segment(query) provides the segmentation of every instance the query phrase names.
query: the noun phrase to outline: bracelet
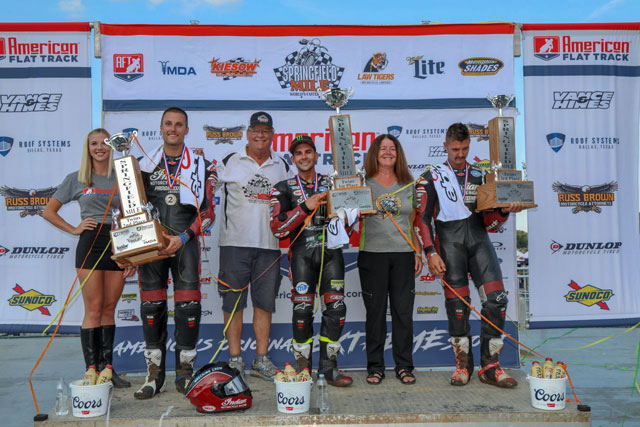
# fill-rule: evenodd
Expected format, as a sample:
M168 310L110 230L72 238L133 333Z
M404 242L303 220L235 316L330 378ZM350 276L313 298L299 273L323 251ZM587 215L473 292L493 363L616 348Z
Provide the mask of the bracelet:
M437 255L437 252L436 251L432 251L432 252L427 253L427 260L430 260L432 256Z
M179 234L179 236L181 240L183 245L187 243L189 241L189 237L186 232L182 232L184 233Z

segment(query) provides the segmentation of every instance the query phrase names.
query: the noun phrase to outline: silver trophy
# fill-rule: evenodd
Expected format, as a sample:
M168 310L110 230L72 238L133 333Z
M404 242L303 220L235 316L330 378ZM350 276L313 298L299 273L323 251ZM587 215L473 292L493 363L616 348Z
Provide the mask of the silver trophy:
M340 108L347 104L350 97L353 95L354 91L353 87L350 87L346 89L335 88L331 88L326 90L317 89L317 92L320 97L324 99L327 105L332 108L336 108L336 113L340 115Z
M109 138L105 138L104 143L109 146L115 151L119 152L124 157L131 148L133 144L133 140L137 135L137 131L134 131L130 133L118 133L114 134Z
M505 94L499 95L491 96L487 94L486 98L492 104L494 108L499 108L499 116L502 117L503 115L503 108L507 107L511 102L514 98L516 96L512 94L510 95L503 95Z

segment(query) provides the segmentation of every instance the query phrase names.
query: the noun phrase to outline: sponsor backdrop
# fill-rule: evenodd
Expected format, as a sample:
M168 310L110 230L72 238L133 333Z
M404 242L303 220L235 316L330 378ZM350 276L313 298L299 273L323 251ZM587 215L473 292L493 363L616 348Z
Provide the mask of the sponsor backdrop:
M52 226L42 218L43 209L66 175L79 168L84 139L91 126L91 84L89 23L39 24L18 24L4 23L0 32L0 194L2 205L0 209L0 268L3 278L0 292L0 332L17 332L42 330L62 308L69 287L75 277L74 258L76 239ZM65 316L65 325L79 325L82 319L82 301L70 307ZM62 208L60 214L74 225L79 222L79 207L74 204Z
M531 290L530 297L531 327L538 327L633 324L640 319L640 297L634 287L640 274L638 212L638 138L640 103L640 24L527 25L523 27L527 155L529 178L535 181L537 208L529 211L529 238Z

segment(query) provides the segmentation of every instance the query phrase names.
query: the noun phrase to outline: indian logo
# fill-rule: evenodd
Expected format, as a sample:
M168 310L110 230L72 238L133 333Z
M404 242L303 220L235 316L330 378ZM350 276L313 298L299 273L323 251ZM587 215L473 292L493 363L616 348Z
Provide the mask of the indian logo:
M566 294L565 298L567 302L576 302L589 307L593 305L596 305L604 310L610 310L606 302L610 300L613 295L613 291L609 289L605 290L600 289L592 285L588 285L581 287L575 282L573 280L567 285L574 290Z
M317 96L316 89L326 90L330 88L338 87L344 72L344 68L333 64L333 60L326 47L321 45L320 39L314 38L310 40L306 39L299 40L300 50L290 53L285 59L285 64L277 68L274 68L275 75L282 89L290 88L293 96Z
M24 292L23 288L17 284L13 289L17 294L12 296L8 301L10 306L19 306L29 311L38 310L44 315L49 316L51 315L50 311L46 308L52 305L56 300L54 295L45 295L37 291L32 289Z
M143 77L144 73L144 69L143 54L113 54L113 71L116 78L129 82Z

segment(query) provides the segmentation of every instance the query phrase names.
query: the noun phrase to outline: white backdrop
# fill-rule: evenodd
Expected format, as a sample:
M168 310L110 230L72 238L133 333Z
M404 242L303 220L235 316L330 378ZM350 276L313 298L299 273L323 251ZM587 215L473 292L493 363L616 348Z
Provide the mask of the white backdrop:
M530 314L532 327L598 326L632 324L640 320L640 297L635 286L640 275L638 212L638 137L640 106L640 24L548 25L524 26L524 68L528 177L535 181L536 201L540 207L529 211Z
M0 290L0 330L11 332L37 331L48 324L62 307L69 288L75 276L74 261L76 239L52 226L41 217L44 207L55 190L67 174L79 168L83 143L91 124L91 82L89 28L88 23L66 24L2 24L0 32L0 190L4 206L0 209L0 268L2 272L2 286ZM82 318L81 302L72 306L67 313L65 325L78 325ZM59 212L71 223L79 223L79 206L67 205Z
M311 89L331 85L355 88L354 96L344 112L351 114L356 162L360 164L372 140L379 134L398 131L414 175L420 173L429 164L445 160L442 144L447 126L456 121L468 122L474 130L470 161L488 161L487 123L496 113L485 98L487 93L513 93L512 25L497 25L378 27L286 27L102 26L103 68L103 106L105 127L112 132L136 129L146 151L162 143L159 128L161 110L174 104L188 110L190 131L186 141L190 147L203 149L207 160L219 160L229 151L242 149L246 141L242 127L247 125L251 112L264 109L274 116L276 132L273 150L286 157L289 144L298 133L311 135L321 155L317 168L324 173L332 170L327 125L331 111ZM425 269L416 284L414 360L417 366L453 364L447 338L442 288ZM217 224L205 239L202 268L203 316L199 361L207 361L221 340L222 315L214 277L218 271ZM347 322L342 339L343 351L342 366L364 366L364 312L356 267L357 247L346 251L346 286ZM128 280L117 310L118 326L116 353L122 370L135 370L143 367L137 279ZM283 275L272 332L271 353L277 364L290 359L291 315L290 284L286 275L286 256L281 263ZM513 295L508 315L516 320L514 223L512 219L493 238L501 260L506 287ZM505 353L505 365L517 366L517 348L508 344ZM246 326L242 349L251 351L256 347ZM509 323L508 332L517 334L514 324ZM480 328L477 320L473 326L476 336ZM378 64L378 72L371 72L373 63ZM250 323L249 309L244 321Z

